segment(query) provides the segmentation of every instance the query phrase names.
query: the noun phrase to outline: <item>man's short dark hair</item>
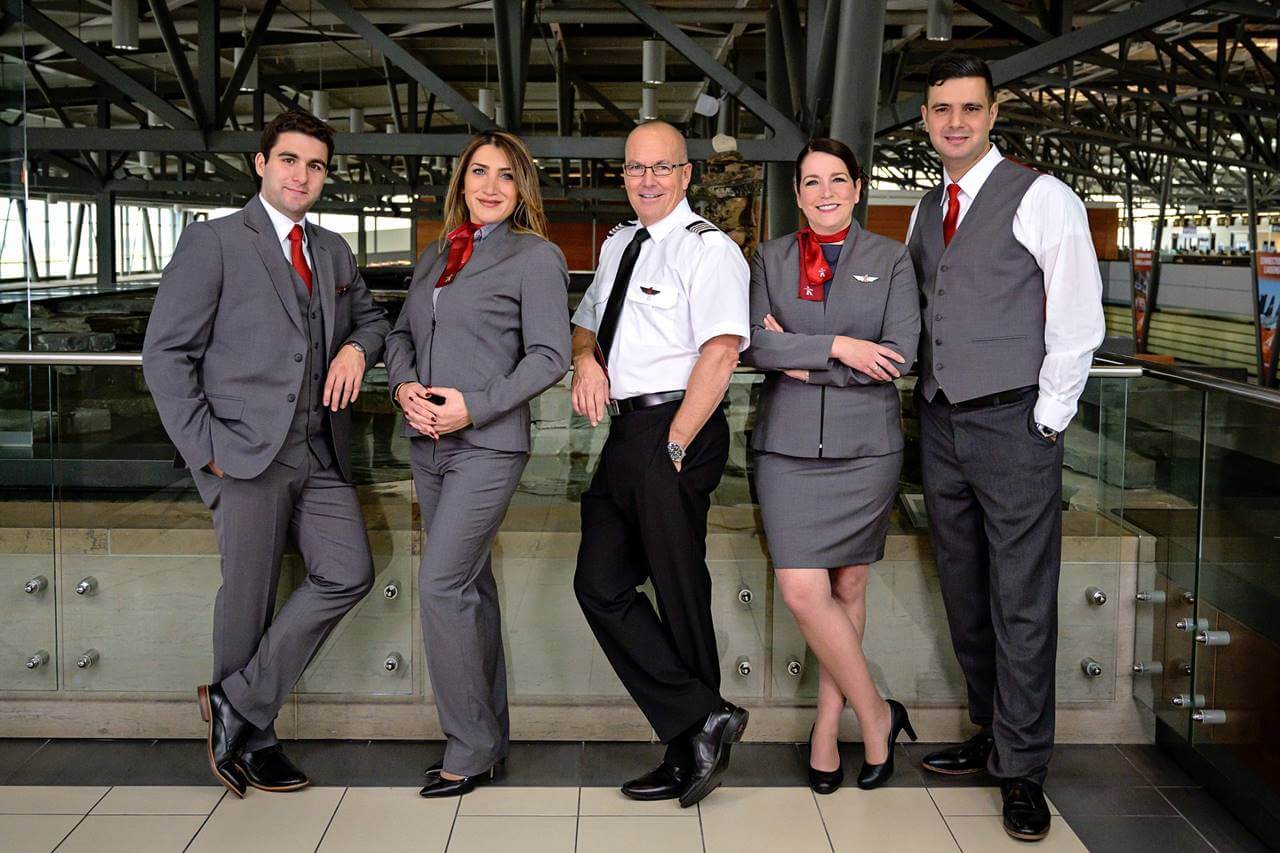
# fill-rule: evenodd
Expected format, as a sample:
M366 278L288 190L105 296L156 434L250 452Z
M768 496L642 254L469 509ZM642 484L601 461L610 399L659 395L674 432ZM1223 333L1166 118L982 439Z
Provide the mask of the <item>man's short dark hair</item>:
M329 125L309 113L299 110L291 110L276 117L266 124L261 134L260 151L265 159L269 159L270 153L281 134L289 132L304 134L325 143L327 151L326 164L332 160L334 148L334 131Z
M993 81L990 69L986 62L978 56L960 53L951 53L943 56L934 61L929 68L927 82L929 87L936 86L952 79L976 77L982 78L985 82L988 102L994 104L995 96Z

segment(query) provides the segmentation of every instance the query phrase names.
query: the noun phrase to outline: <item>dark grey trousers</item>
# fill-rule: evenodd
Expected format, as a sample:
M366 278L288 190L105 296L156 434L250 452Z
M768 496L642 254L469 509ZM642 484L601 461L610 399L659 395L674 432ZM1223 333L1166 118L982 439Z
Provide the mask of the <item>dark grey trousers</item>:
M1055 444L1033 432L1032 413L1038 392L1030 388L1017 402L986 408L955 408L938 397L931 403L916 395L920 415L923 485L938 572L954 649L966 679L971 722L994 734L995 746L987 768L997 778L1026 777L1043 784L1053 747L1057 632L1057 596L1061 557L1061 439Z
M467 776L483 773L508 754L509 722L505 657L502 643L499 595L492 569L491 548L528 459L528 454L475 447L450 435L436 441L418 439L411 442L412 473L418 497L425 540L419 572L420 610L428 672L441 725L447 741L442 767L450 773Z
M249 751L276 743L273 721L306 667L340 619L363 598L372 586L373 568L366 527L354 487L342 479L335 466L321 466L309 452L304 463L295 469L275 462L253 480L220 479L202 470L192 471L196 486L212 514L221 557L223 583L217 595L214 613L214 674L234 708L258 729L245 745ZM274 612L282 557L287 540L295 542L308 573L278 612Z

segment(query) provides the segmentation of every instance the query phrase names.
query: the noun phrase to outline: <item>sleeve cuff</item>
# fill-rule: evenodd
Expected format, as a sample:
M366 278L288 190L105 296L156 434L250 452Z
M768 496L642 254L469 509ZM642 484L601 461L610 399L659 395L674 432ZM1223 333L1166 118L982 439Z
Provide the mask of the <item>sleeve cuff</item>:
M1035 406L1034 413L1035 422L1051 428L1060 433L1066 429L1076 412L1076 406L1065 404L1047 395L1042 390Z
M695 340L696 348L700 349L707 342L713 338L723 335L733 335L739 337L738 350L739 354L749 348L751 335L749 327L734 322L724 322L699 331Z

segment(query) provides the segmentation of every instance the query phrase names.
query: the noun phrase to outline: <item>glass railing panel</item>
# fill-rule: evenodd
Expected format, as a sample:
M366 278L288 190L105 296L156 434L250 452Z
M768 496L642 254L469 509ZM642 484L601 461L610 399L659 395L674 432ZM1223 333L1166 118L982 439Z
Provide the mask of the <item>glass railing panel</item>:
M57 604L58 595L50 405L51 367L0 364L0 691L56 690L58 686Z
M1276 691L1280 681L1280 524L1280 410L1220 393L1208 393L1203 525L1196 608L1195 692L1204 699L1192 718L1191 735L1195 750L1229 778L1247 785L1274 820L1280 816L1280 737L1280 704Z
M1179 733L1187 732L1193 694L1191 677L1193 658L1194 599L1201 472L1200 442L1203 425L1204 394L1200 390L1155 379L1130 380L1125 418L1123 459L1124 489L1113 509L1127 528L1139 534L1136 587L1139 598L1135 611L1134 647L1134 695Z

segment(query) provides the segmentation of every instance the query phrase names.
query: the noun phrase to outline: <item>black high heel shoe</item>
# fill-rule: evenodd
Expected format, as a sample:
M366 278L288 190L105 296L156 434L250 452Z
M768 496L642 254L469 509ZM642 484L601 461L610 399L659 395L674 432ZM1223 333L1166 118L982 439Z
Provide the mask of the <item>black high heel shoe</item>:
M894 760L895 744L900 731L905 731L912 741L916 741L917 737L911 724L905 707L896 700L890 699L886 701L891 711L891 725L887 741L888 745L888 759L884 762L876 765L864 762L858 775L857 784L860 789L869 790L881 786L892 777L894 770Z
M842 763L835 771L823 771L815 769L810 762L808 768L808 780L809 786L815 793L825 795L833 793L842 785L844 778ZM810 754L812 751L812 739L816 727L816 723L811 728L809 738ZM837 739L837 749L839 744Z
M499 766L495 765L486 772L471 776L467 776L456 779L448 779L439 773L428 777L429 782L419 791L419 795L425 798L434 798L464 795L471 792L478 786L494 780Z

